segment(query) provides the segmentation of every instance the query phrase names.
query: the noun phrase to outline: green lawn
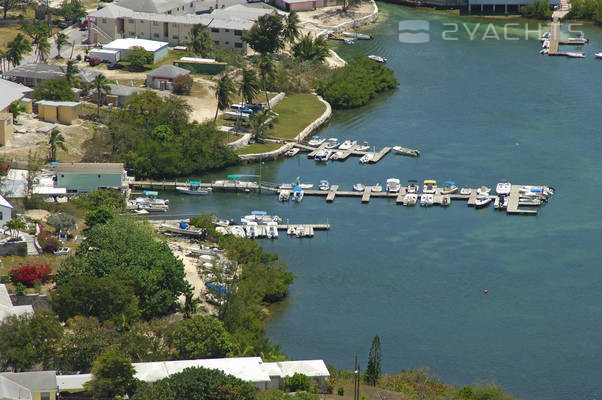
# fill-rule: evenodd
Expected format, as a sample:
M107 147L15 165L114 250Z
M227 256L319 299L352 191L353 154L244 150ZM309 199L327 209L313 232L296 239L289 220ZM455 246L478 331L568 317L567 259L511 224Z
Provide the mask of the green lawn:
M268 136L273 136L285 139L292 139L300 133L307 126L324 113L326 106L321 102L313 94L295 94L291 95L287 95L281 102L277 104L273 111L279 114L272 130L268 132Z
M6 50L5 49L7 48L7 44L15 38L20 31L19 29L19 25L11 25L7 26L4 26L0 27L0 49Z
M277 149L283 146L283 144L277 143L254 143L235 151L238 154L251 154L269 152Z

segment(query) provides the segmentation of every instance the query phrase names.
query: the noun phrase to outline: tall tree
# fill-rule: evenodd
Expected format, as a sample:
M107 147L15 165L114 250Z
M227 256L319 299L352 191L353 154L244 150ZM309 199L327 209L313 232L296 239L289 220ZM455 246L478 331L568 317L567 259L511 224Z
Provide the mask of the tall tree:
M48 39L52 33L51 29L46 25L40 22L30 23L23 21L21 25L21 29L32 39L32 43L39 61L44 61L48 58L50 51L50 43Z
M209 31L207 27L201 24L197 24L191 29L190 36L190 40L187 44L188 50L192 53L199 56L204 57L210 56L213 52L215 48L214 42L211 40Z
M231 97L234 92L234 86L232 81L228 75L224 75L218 82L215 95L217 99L217 106L214 121L215 122L217 118L219 110L224 110L230 107Z
M68 60L67 63L65 72L65 76L71 85L75 85L77 82L77 74L79 73L79 69L74 60Z
M329 53L328 47L324 36L320 36L312 38L310 32L302 37L300 41L293 45L292 50L295 58L305 61L310 61L323 62L328 57Z
M25 198L31 198L33 191L34 182L35 182L39 174L44 161L37 153L32 153L30 149L28 152L27 168L27 172L25 190Z
M265 112L253 114L250 118L249 121L250 128L254 138L257 139L264 137L269 129L273 128L273 115L274 115L271 111L267 110Z
M246 32L242 39L247 42L252 49L264 55L275 52L281 49L284 44L281 35L283 28L283 24L280 18L274 14L270 14L259 17L257 21L248 32Z
M25 55L32 51L32 46L29 40L28 41L22 33L18 33L16 37L12 41L7 44L7 49L5 53L6 59L14 66L18 66L21 62Z
M57 51L57 55L56 58L62 58L61 54L61 50L63 47L69 43L67 35L61 32L58 32L55 36L55 43Z
M40 62L45 63L47 60L50 54L51 46L49 40L47 36L41 36L35 43L35 51Z
M101 354L94 362L92 369L93 379L85 384L85 389L92 393L92 399L112 399L118 396L127 395L130 397L134 394L136 381L134 377L135 370L128 357L124 354L116 350L110 350Z
M49 158L50 161L56 161L57 150L60 149L67 152L67 148L65 144L65 138L59 130L55 128L49 134L48 140Z
M12 219L6 223L5 227L9 230L11 239L15 240L19 238L20 231L24 231L26 229L26 225L25 222L20 219Z
M76 22L78 19L83 18L86 14L86 10L81 1L77 0L64 0L60 8L57 13L67 20L71 22Z
M365 374L365 381L375 387L381 376L381 368L382 356L380 339L377 334L373 339L370 349L369 354L368 362Z
M294 44L299 37L301 33L300 32L299 24L300 22L298 14L294 10L286 17L283 29L282 34L285 40L290 44Z
M38 84L35 88L32 97L37 100L69 101L73 101L75 99L75 95L69 82L66 77L61 77L59 78L51 79Z
M9 10L14 9L25 8L29 3L29 1L25 0L0 0L0 4L3 8L3 19L7 19L7 14Z
M275 75L275 66L272 58L268 55L262 55L259 59L258 64L262 83L266 98L267 108L270 109L270 105L268 93L267 88L267 84L268 80L273 79Z
M240 87L240 93L243 101L249 103L253 103L254 99L258 92L259 92L260 88L256 73L250 69L243 69L242 76L242 81Z
M102 94L110 93L110 88L108 85L108 81L104 75L105 74L98 74L94 79L93 84L92 84L96 91L97 103L97 118L100 118L100 109L102 101Z
M173 337L172 342L175 349L178 359L189 359L216 358L225 357L233 351L234 347L232 339L223 326L222 322L215 318L198 315L180 322L173 331Z

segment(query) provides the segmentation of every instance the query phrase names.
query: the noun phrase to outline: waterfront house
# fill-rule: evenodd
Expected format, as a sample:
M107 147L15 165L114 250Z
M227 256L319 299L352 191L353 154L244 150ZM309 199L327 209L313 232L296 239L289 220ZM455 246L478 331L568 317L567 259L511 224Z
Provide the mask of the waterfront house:
M279 8L283 10L288 12L293 11L310 11L314 10L318 8L329 6L335 6L339 3L335 0L275 0L274 5Z
M161 66L156 69L149 72L146 76L146 85L152 88L162 90L173 90L173 82L176 77L182 75L189 75L190 71L186 69L178 67L173 65L166 64Z
M78 193L87 192L100 189L114 189L121 190L126 188L128 183L127 178L127 174L122 163L59 163L56 167L56 188L65 188L68 193Z
M33 307L31 305L15 306L13 304L7 289L4 284L0 284L0 322L6 318L10 316L31 315L34 313ZM2 393L0 390L0 398L3 398ZM6 200L3 201L6 202Z
M14 68L4 74L4 78L32 88L45 81L66 76L65 75L66 67L57 65L41 64L24 64ZM96 76L100 74L100 72L84 68L81 68L76 76L80 80L86 83L91 84Z
M0 398L11 400L56 400L57 388L56 371L36 371L34 372L22 372L18 373L12 372L8 372L0 373Z

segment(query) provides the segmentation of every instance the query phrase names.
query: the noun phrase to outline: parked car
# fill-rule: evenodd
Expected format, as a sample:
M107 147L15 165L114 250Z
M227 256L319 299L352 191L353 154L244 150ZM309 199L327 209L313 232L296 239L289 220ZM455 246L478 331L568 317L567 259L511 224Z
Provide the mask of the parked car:
M69 27L71 25L69 21L65 20L59 20L57 24L58 27L63 29Z
M88 20L84 20L79 23L79 27L80 31L87 30L88 28L89 22Z
M255 112L261 112L263 108L263 106L262 104L250 103L245 103L245 106Z
M90 66L94 66L99 65L102 61L97 57L89 57L89 61L88 61Z
M111 62L113 63L109 63L107 67L109 70L122 69L124 68L123 64L121 64L117 62Z

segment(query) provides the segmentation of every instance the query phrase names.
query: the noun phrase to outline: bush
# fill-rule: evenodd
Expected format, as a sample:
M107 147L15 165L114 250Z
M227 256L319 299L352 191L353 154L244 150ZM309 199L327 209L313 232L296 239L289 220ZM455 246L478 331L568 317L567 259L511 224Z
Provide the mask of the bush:
M43 282L47 280L52 271L48 264L25 264L19 263L19 267L11 270L9 273L13 282L17 283L21 283L30 287L34 286L35 282L38 281Z
M141 47L136 46L132 48L127 54L126 61L130 62L129 70L134 71L143 71L146 69L146 65L153 64L154 57L152 53L148 51Z
M179 75L174 78L173 83L173 92L176 94L189 95L193 84L193 79L188 75Z
M344 388L345 387L341 386L337 389L337 394L340 396L344 396Z
M531 18L541 20L546 20L551 17L552 13L549 2L546 0L536 0L534 3L528 4L521 8L521 13L523 17L527 18Z
M65 76L60 78L51 79L37 85L32 95L35 100L43 100L66 101L75 101L75 95L71 88L71 85Z
M573 19L577 19L592 20L598 24L602 24L602 2L598 0L571 0L571 8L566 18Z
M23 243L23 242L17 244L17 255L23 257L27 255L27 243Z
M290 392L305 391L309 391L311 384L311 379L307 376L303 374L299 373L295 373L293 376L285 378L285 390Z
M45 253L52 253L60 248L61 245L58 239L52 235L48 232L41 232L36 237L40 246Z

